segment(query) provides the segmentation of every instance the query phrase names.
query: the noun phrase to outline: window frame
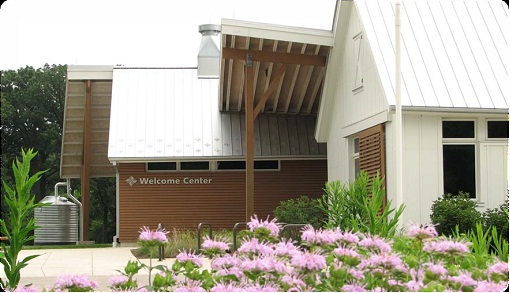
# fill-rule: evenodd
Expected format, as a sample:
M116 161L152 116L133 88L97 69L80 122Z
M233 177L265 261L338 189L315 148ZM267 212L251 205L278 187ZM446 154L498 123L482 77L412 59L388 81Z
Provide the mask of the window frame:
M479 120L472 118L441 118L440 121L439 133L440 137L440 152L439 152L441 160L440 159L441 181L441 186L442 194L445 194L444 161L444 152L443 145L474 145L474 157L475 165L474 172L475 184L475 188L476 196L469 198L480 202L481 197L480 193L479 168L480 168L479 161L479 144L478 140L479 134ZM443 122L446 121L472 121L474 129L474 137L470 138L443 138Z
M508 120L500 119L486 119L485 122L485 137L486 141L500 142L504 142L509 140L509 138L489 138L489 122L509 122Z

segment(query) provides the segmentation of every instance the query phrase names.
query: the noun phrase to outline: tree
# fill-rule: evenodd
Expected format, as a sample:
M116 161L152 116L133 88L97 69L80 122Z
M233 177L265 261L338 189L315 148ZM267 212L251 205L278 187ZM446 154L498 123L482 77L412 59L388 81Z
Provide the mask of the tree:
M1 100L1 122L0 129L2 134L1 139L2 150L1 163L1 178L9 184L13 182L9 167L14 159L21 149L33 148L38 150L38 155L32 162L32 168L33 174L42 170L49 170L41 176L39 183L33 187L37 202L52 191L52 187L59 179L59 173L61 140L66 81L66 65L51 65L46 64L43 68L35 69L29 66L15 70L7 70L1 72L0 96ZM6 192L2 190L2 196Z

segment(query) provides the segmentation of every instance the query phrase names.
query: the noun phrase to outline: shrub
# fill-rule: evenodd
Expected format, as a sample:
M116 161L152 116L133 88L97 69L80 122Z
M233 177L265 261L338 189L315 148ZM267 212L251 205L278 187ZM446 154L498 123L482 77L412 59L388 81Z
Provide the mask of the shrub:
M395 235L397 227L398 220L404 210L403 204L396 209L391 208L392 205L390 200L385 202L385 192L383 179L379 177L379 173L371 179L366 172L362 171L358 176L355 181L347 185L337 181L326 183L325 193L320 201L321 207L327 216L326 228L333 228L338 227L345 230L353 230L357 232L368 233L385 237L391 237Z
M484 229L487 231L492 229L490 228L495 227L499 236L500 234L504 240L505 238L508 242L509 236L509 215L508 211L509 207L509 203L508 199L497 208L486 210L483 214Z
M433 202L431 209L432 213L430 217L433 224L435 224L437 232L444 235L449 236L453 235L457 225L460 233L466 233L471 230L476 232L476 223L482 221L481 213L476 210L476 201L471 200L468 193L459 192L459 195L446 194Z
M303 195L296 199L292 199L285 201L280 202L279 206L273 212L278 221L282 223L293 224L311 224L315 228L320 228L322 225L325 218L325 214L320 207L319 200L317 199L311 199L307 196Z

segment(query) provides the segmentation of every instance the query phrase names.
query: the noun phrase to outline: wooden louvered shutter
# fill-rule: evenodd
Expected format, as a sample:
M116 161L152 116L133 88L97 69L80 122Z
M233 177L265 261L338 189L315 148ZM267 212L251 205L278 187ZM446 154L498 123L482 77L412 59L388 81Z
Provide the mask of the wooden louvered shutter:
M360 170L366 171L370 178L374 177L379 171L381 178L385 178L385 138L384 125L382 124L365 130L359 133L359 152Z

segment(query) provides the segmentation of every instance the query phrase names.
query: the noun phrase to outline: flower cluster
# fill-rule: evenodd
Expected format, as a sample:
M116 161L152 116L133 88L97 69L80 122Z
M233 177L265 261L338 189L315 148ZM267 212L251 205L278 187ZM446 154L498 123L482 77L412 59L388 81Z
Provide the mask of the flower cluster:
M93 291L93 289L98 287L98 285L95 281L89 280L88 276L84 275L64 275L59 277L58 277L53 286L53 290L60 291L77 291L82 292Z
M143 226L140 230L139 239L140 241L153 242L165 243L169 241L167 237L168 231L164 230L165 229L150 230L150 228L146 226Z
M247 227L251 230L249 231L255 232L257 229L262 230L268 230L270 236L278 237L280 230L280 225L276 223L276 218L270 221L269 220L269 215L267 219L263 221L258 219L256 215L251 217L251 221L247 223Z
M478 258L470 252L469 243L464 240L438 237L433 226L412 226L408 234L389 239L367 234L360 234L338 229L315 229L310 226L304 227L301 246L294 241L282 240L274 242L267 239L279 225L274 221L261 221L254 217L250 226L253 237L245 240L237 251L230 254L225 253L213 255L210 271L202 267L203 255L192 251L181 251L171 269L163 268L162 272L155 275L153 283L141 288L124 285L132 280L132 274L128 273L140 269L132 264L127 265L133 269L125 269L130 278L120 277L110 280L110 288L114 289L124 288L136 290L188 292L208 291L213 292L244 291L248 292L295 291L459 291L484 292L504 290L508 281L508 264L490 255L486 256L486 262L480 262ZM69 290L70 286L93 289L94 285L83 281L69 281L63 278L59 282L60 286L55 286L56 290ZM208 239L204 244L204 251L212 249L226 250L226 242ZM257 229L263 229L264 233L257 233Z
M408 236L416 238L422 240L430 238L434 238L438 236L438 234L436 230L434 225L425 225L411 224L408 231Z

